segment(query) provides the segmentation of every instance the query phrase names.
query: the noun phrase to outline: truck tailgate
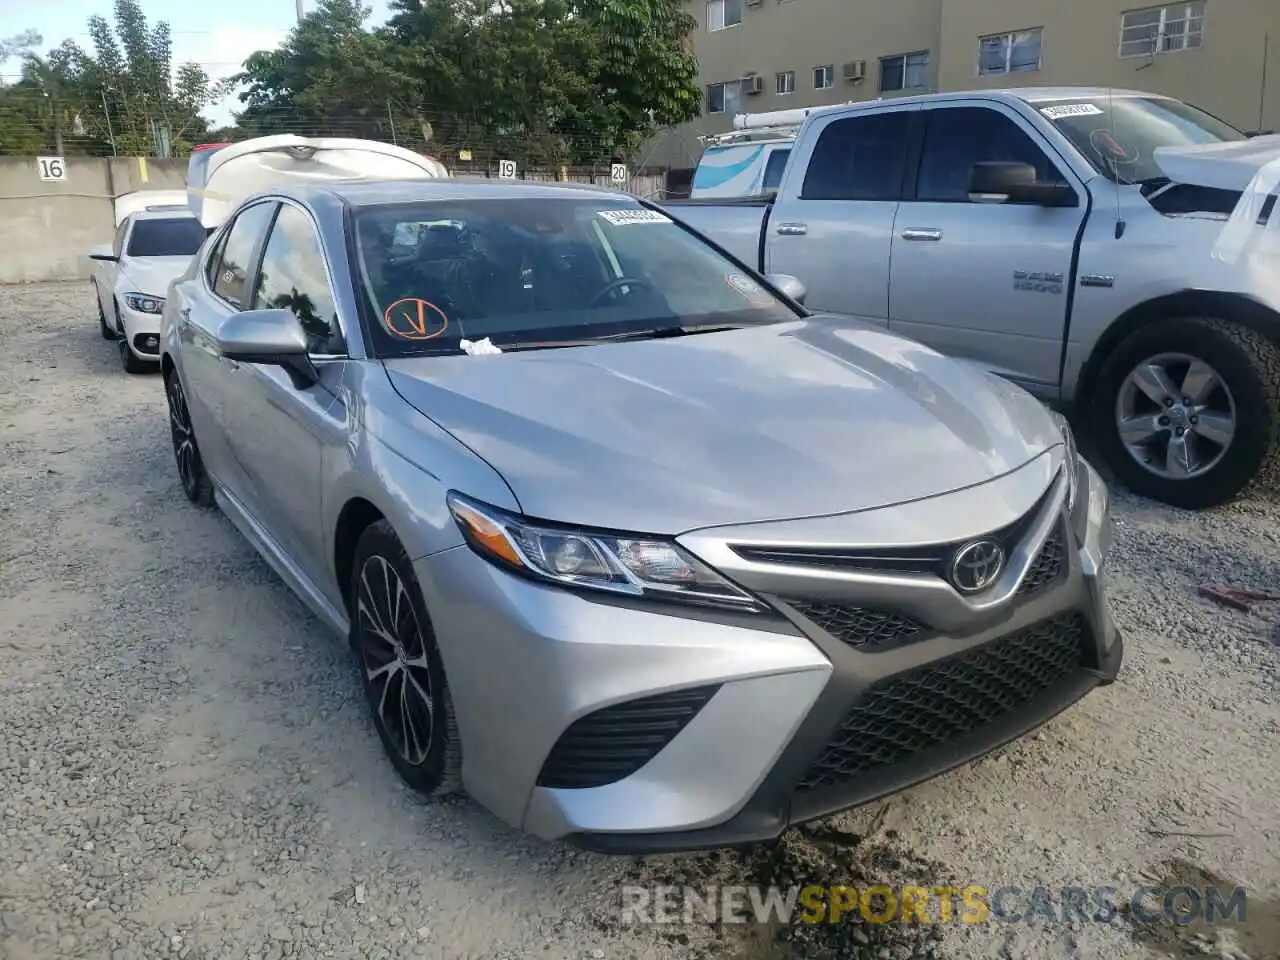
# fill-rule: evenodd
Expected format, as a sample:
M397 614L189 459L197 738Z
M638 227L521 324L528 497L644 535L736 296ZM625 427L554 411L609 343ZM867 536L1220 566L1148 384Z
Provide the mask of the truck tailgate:
M742 200L685 200L667 201L661 205L670 215L698 231L752 268L761 270L761 233L766 220L770 201L766 198L751 198Z

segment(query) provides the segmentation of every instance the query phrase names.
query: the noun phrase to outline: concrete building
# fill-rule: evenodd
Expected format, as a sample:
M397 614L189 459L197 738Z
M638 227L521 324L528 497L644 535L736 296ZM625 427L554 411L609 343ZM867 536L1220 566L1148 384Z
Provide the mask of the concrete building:
M686 9L699 23L693 42L706 95L702 117L658 137L646 162L676 168L692 166L702 151L696 136L731 129L733 114L854 101L934 91L1033 85L1101 85L1153 91L1187 100L1246 130L1280 130L1280 0L1193 0L1152 6L1137 0L724 0L689 0Z

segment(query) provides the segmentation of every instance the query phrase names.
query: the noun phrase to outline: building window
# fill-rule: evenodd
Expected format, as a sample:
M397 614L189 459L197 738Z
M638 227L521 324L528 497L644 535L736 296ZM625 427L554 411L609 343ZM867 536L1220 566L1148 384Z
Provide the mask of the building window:
M740 23L742 19L742 0L710 0L707 4L707 28L709 32L722 30Z
M741 80L732 82L711 84L707 88L707 114L736 113L740 111L742 84Z
M1042 32L1041 27L1029 30L987 36L979 38L979 75L991 75L1038 71L1041 67L1041 46Z
M795 75L794 71L785 71L776 73L775 84L776 95L789 95L795 93Z
M1205 2L1181 3L1128 11L1122 13L1119 42L1119 56L1123 58L1147 56L1196 48L1202 46L1205 11Z
M887 57L880 60L880 91L887 92L926 88L929 60L929 55L927 51Z
M815 90L831 88L834 84L834 65L824 65L813 68L813 86Z

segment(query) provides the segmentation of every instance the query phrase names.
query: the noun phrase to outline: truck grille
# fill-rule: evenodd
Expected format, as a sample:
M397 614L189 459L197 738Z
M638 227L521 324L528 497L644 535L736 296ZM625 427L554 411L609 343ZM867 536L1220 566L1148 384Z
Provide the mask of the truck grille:
M801 793L839 784L852 777L899 762L917 753L957 739L1023 707L1068 677L1082 664L1088 629L1080 614L1068 612L986 646L892 679L869 690L846 716L797 788Z
M855 648L870 647L907 640L923 632L925 628L921 623L903 614L831 603L803 601L789 601L791 607L837 639Z
M538 786L553 788L591 788L616 782L636 772L668 745L706 704L719 688L718 684L670 692L613 705L580 717L564 731L545 760L537 781Z

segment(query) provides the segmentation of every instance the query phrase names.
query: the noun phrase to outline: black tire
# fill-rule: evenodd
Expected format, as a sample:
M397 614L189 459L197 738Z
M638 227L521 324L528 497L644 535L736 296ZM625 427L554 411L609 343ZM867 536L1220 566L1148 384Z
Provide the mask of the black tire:
M108 324L106 316L101 303L99 290L95 282L93 286L100 327L100 332L102 339L111 341L116 339L116 335L112 327Z
M348 593L351 624L350 639L375 727L387 755L401 779L419 793L433 798L456 793L461 787L461 744L444 668L415 573L403 547L388 522L379 520L364 530L355 549ZM412 734L404 734L403 712L392 705L398 702L406 703ZM396 597L401 603L397 620L390 597ZM399 645L388 644L384 637L393 632ZM394 586L396 579L403 588L403 594Z
M172 370L166 378L165 384L171 434L179 477L184 493L192 503L202 507L211 507L215 502L212 482L204 467L195 435L184 390L176 370ZM189 442L189 448L184 446Z
M127 374L134 375L154 372L159 366L155 363L138 358L129 345L127 335L117 312L116 321L117 329L116 340L122 368Z
M1175 317L1146 324L1122 341L1111 353L1100 370L1088 416L1104 456L1117 478L1134 492L1177 507L1199 510L1225 503L1252 486L1272 486L1280 473L1280 348L1263 334L1242 324L1216 318ZM1235 431L1219 462L1204 473L1183 480L1157 476L1137 462L1119 437L1115 411L1123 382L1139 363L1160 353L1180 353L1203 360L1217 372L1235 400Z

